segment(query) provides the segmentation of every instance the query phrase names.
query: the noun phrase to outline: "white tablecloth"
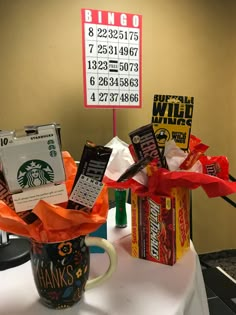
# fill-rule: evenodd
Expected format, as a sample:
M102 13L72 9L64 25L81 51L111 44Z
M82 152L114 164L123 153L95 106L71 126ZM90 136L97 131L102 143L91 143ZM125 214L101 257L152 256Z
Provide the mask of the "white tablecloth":
M131 257L130 252L131 245L130 224L130 215L128 215L128 227L124 229L117 229L113 226L115 221L114 214L114 210L110 210L108 218L108 238L114 245L117 251L118 257L118 266L116 271L108 281L96 288L86 291L82 300L77 304L71 308L64 310L56 311L47 308L40 303L33 279L30 262L28 262L20 266L0 272L0 315L45 315L62 313L68 315L152 315L158 314L163 315L209 315L207 300L201 269L197 255L192 244L190 250L173 266L167 266ZM106 254L91 254L91 269L90 273L91 277L98 275L105 270L108 260Z

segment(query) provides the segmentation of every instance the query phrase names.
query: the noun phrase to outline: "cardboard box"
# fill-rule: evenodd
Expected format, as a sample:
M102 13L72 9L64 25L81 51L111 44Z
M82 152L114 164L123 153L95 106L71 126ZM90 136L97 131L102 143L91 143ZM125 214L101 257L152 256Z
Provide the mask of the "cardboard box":
M190 205L189 190L185 188L173 188L170 197L164 196L153 195L146 197L141 197L136 194L132 194L132 256L169 265L173 265L188 249L190 245L190 227L189 223L190 209Z
M172 189L172 194L175 199L176 222L176 260L177 260L182 257L185 252L189 249L190 245L190 193L189 189L179 187L177 188Z

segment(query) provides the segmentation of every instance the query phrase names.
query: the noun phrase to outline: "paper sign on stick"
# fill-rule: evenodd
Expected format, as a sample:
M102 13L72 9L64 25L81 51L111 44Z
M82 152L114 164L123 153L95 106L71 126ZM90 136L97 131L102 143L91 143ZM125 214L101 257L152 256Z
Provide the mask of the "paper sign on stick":
M189 140L191 131L192 118L193 112L194 98L187 96L163 95L154 95L152 117L152 123L153 127L159 147L164 147L166 141L173 139L180 148L184 150L188 149Z
M142 49L141 45L142 39L142 16L135 14L86 9L81 9L82 23L83 53L84 100L85 107L102 108L141 108L142 96L141 92L142 84L141 80L142 76Z

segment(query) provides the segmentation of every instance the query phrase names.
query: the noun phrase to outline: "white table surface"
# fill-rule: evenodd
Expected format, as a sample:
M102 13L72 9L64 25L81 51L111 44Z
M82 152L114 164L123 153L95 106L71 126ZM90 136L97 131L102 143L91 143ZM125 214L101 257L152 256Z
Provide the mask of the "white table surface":
M40 303L32 275L30 261L20 266L3 271L0 271L0 315L42 315L55 314L78 315L157 315L209 315L206 293L198 257L192 245L190 250L173 266L168 266L135 258L130 255L131 251L130 218L130 206L127 206L128 216L128 227L124 229L118 229L114 227L115 219L115 214L114 209L109 211L108 220L108 238L115 246L118 256L118 263L117 270L109 280L98 287L85 292L82 300L72 307L64 310L55 310L49 309ZM106 254L91 254L91 261L90 276L93 277L99 274L105 270L108 263L108 259Z

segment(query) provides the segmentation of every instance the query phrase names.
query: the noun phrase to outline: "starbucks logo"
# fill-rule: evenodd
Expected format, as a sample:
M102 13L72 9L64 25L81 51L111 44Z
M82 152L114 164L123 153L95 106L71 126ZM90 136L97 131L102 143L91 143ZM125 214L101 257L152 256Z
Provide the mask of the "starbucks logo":
M23 188L35 187L38 186L53 182L54 178L54 174L53 170L49 164L44 161L35 159L37 160L31 160L24 163L19 169L17 174L17 178L19 185Z

